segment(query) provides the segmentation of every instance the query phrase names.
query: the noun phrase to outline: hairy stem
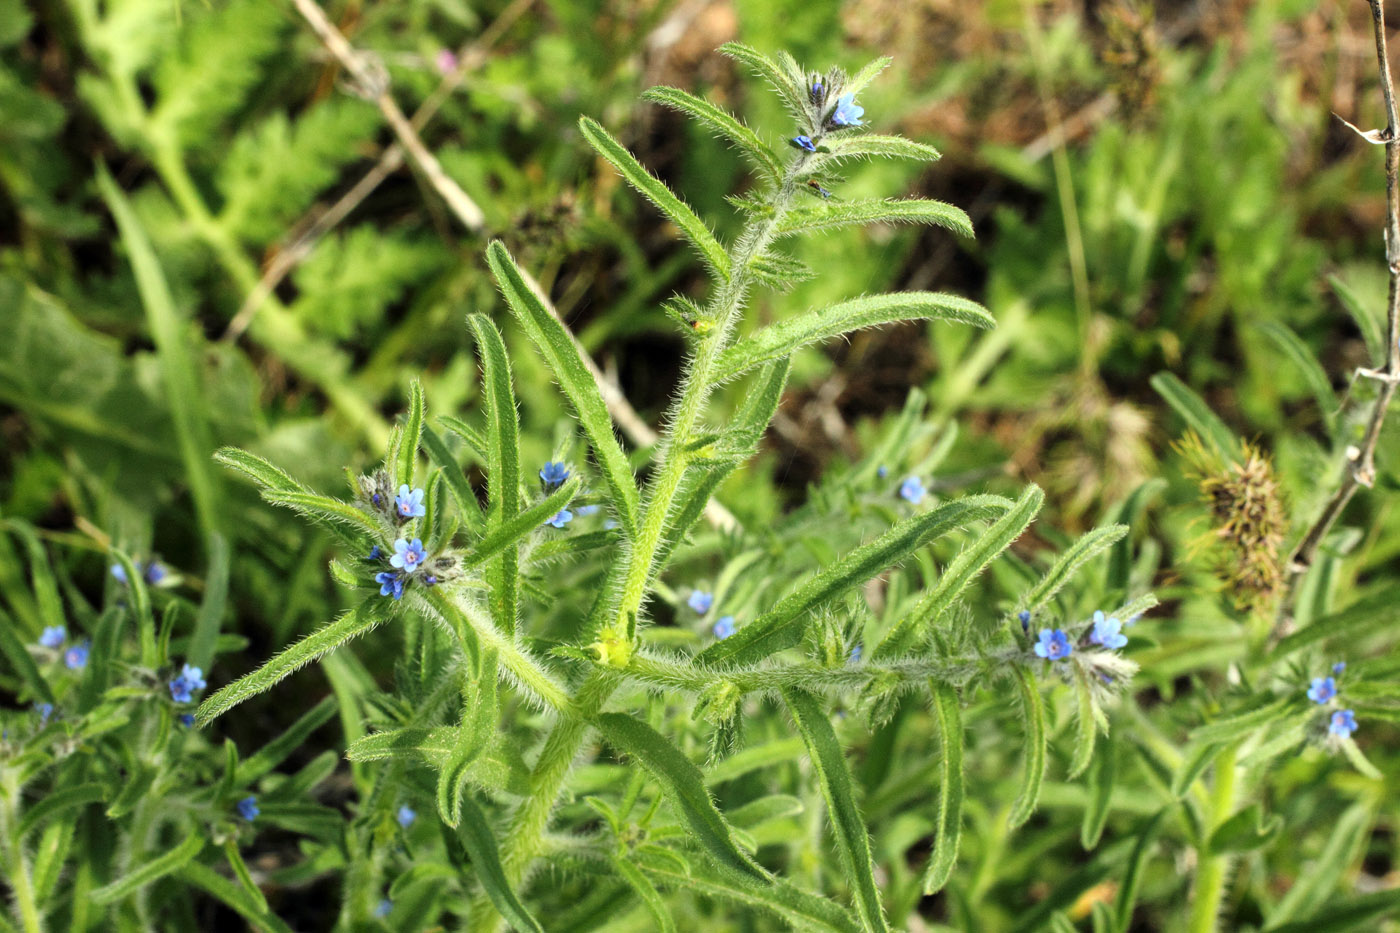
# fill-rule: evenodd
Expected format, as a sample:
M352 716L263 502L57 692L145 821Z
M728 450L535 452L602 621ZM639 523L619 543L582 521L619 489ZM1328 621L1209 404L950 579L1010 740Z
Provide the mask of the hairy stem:
M0 788L0 838L4 840L3 858L6 878L12 890L15 904L24 933L42 933L43 925L36 903L29 867L21 846L18 827L19 788L16 773L6 769Z
M1230 856L1207 854L1209 836L1231 815L1235 799L1237 745L1231 744L1221 751L1214 761L1214 784L1210 797L1206 823L1198 852L1191 911L1188 926L1189 933L1215 933L1225 889L1230 860Z

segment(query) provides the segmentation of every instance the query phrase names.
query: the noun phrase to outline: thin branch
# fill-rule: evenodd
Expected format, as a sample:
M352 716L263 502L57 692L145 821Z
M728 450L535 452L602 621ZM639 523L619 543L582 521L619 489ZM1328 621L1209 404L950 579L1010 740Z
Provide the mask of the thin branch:
M1293 606L1301 579L1312 566L1323 541L1359 487L1370 487L1375 481L1374 457L1385 418L1400 379L1400 255L1400 139L1396 139L1400 123L1391 68L1388 59L1383 0L1370 0L1375 44L1387 122L1384 131L1358 132L1367 142L1384 143L1386 156L1387 218L1384 234L1389 280L1387 307L1388 334L1382 362L1367 374L1378 383L1378 391L1360 445L1346 448L1346 467L1339 487L1324 507L1321 514L1293 552L1287 570L1287 588L1281 601L1275 636L1282 636L1292 627Z

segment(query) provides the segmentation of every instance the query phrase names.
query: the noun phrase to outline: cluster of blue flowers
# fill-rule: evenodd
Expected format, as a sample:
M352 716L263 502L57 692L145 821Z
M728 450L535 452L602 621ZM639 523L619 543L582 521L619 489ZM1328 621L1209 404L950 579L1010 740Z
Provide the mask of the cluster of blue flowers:
M134 566L145 582L150 585L158 585L168 576L169 570L157 560L152 560L149 565L145 565L140 561L134 561ZM120 584L128 584L128 577L125 568L121 563L111 564L110 573Z
M696 589L693 591L687 600L687 605L698 614L703 616L708 613L713 604L713 593Z
M1102 611L1094 611L1092 627L1087 635L1087 642L1112 651L1125 647L1129 639L1122 633L1123 622L1117 618L1108 616ZM1073 654L1074 646L1063 629L1041 629L1038 634L1038 640L1034 646L1036 656L1049 660L1062 660ZM1029 633L1030 613L1024 609L1017 614L1024 632Z
M898 495L903 499L911 504L918 505L923 499L927 492L920 478L916 476L909 476L900 485Z
M173 700L178 703L190 703L193 699L193 692L204 689L207 685L201 668L184 664L180 673L170 680L168 686Z
M70 670L82 670L88 664L91 647L91 640L85 640L73 644L63 651L62 656L65 666ZM63 648L68 638L66 627L62 625L44 627L38 642L41 647L54 651Z
M1308 699L1320 706L1327 706L1337 699L1339 693L1336 678L1341 676L1345 670L1345 662L1339 662L1333 665L1331 676L1313 678L1307 692ZM1330 734L1339 738L1349 738L1358 728L1353 709L1344 708L1333 711L1329 718L1328 730Z
M839 96L834 107L827 113L828 87L821 76L814 75L808 88L810 101L813 109L809 118L814 128L815 135L799 134L789 140L790 145L807 153L819 153L822 136L826 133L863 126L864 108L856 104L852 92ZM807 181L809 189L823 199L830 199L831 193L814 178Z

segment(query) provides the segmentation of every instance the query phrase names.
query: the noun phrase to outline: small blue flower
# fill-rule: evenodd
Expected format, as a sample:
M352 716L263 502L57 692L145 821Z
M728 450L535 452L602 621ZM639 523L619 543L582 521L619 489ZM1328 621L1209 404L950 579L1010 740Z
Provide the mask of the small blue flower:
M404 575L393 572L380 572L375 575L375 582L380 583L380 596L387 596L391 595L397 600L402 598L404 586Z
M372 546L371 550L367 556L363 559L367 562L375 562L382 559L382 550L378 544Z
M1024 633L1028 634L1031 617L1031 613L1027 610L1023 609L1017 613L1017 617L1021 624Z
M398 568L409 574L414 573L425 559L425 553L421 539L416 538L411 541L401 538L394 541L395 553L390 559L390 563L393 567Z
M836 107L830 118L831 124L838 127L855 127L863 125L861 118L864 114L864 108L854 103L854 94L845 94L838 98Z
M91 645L89 640L82 643L73 645L68 648L64 655L64 662L66 667L71 670L80 670L86 667L89 657Z
M717 620L712 629L715 638L719 640L724 640L734 634L736 626L734 616L730 615L726 615Z
M35 711L39 713L41 727L47 724L54 711L53 704L45 702L37 702L34 707Z
M239 814L244 820L251 822L260 814L256 796L250 795L237 802L236 807Z
M562 529L574 518L574 513L568 509L562 509L546 520L546 524L557 529Z
M410 489L409 485L405 484L400 486L395 501L396 511L401 520L416 517L422 517L425 513L425 507L423 501L425 493L423 489L419 488Z
M1128 638L1121 634L1122 622L1115 617L1106 617L1102 611L1095 611L1093 619L1093 627L1090 637L1090 641L1103 647L1112 650L1121 648L1127 644Z
M188 703L192 701L192 695L193 691L204 689L207 685L203 677L202 669L185 664L180 674L170 680L169 687L173 700L178 703Z
M152 560L150 564L145 568L144 574L144 578L148 584L155 585L159 585L169 573L168 569L158 561Z
M1324 678L1320 677L1313 679L1307 693L1308 698L1316 704L1325 704L1332 700L1337 693L1334 677L1329 676Z
M857 664L862 660L863 654L863 649L862 645L858 643L851 648L848 654L847 661L851 664Z
M392 909L392 901L386 897L379 901L374 909L373 913L376 918L384 918L388 917Z
M397 811L396 818L401 827L406 829L412 825L416 819L417 814L413 809L406 805L401 805Z
M1350 709L1345 709L1334 712L1330 719L1329 731L1333 735L1344 738L1351 736L1357 729L1358 725L1355 719L1354 711Z
M899 489L899 496L912 504L917 504L922 501L927 492L918 476L910 476L903 481Z
M551 492L559 488L567 481L571 474L565 463L561 462L549 461L539 471L539 477L545 492Z
M1050 660L1060 660L1069 656L1073 649L1064 631L1060 630L1041 629L1039 633L1039 640L1034 646L1034 651L1037 656Z
M888 466L881 464L877 469L877 477L881 479L887 478L888 474Z
M195 715L188 713L178 715L178 721L184 726L188 728L193 728L195 721Z
M698 590L694 590L688 598L687 605L700 615L706 614L712 606L713 602L713 594L709 592Z
M1334 675L1339 676L1346 670L1346 662L1342 661L1334 663L1332 670Z
M820 77L815 77L809 89L809 98L814 105L819 105L824 101L826 94L826 87Z
M125 568L121 563L113 563L110 568L111 575L120 583L125 584L129 583ZM141 564L137 561L134 565L139 572L141 569Z
M817 152L816 146L811 138L805 135L799 135L789 140L793 145L808 152Z
M590 516L597 513L600 509L600 505L595 504L577 506L574 511L577 516L582 517Z
M44 627L39 640L40 645L47 648L58 648L66 641L67 635L66 629L63 625Z

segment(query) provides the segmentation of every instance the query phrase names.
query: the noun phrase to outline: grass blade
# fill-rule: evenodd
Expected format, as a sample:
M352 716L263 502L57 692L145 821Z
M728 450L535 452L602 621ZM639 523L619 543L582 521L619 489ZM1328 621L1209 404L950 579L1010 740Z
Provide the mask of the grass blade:
M866 827L856 803L854 786L842 749L829 719L819 703L811 694L801 690L789 688L783 691L783 697L804 741L830 815L832 831L851 886L858 913L866 931L889 931L882 907L879 887L874 876L874 865Z
M716 808L705 786L701 771L672 744L644 722L622 713L603 713L598 716L597 725L608 743L639 763L669 791L669 798L699 844L712 855L723 868L741 878L764 883L770 881L768 874L736 845L730 827Z
M716 381L726 381L763 363L785 357L801 347L833 338L858 329L909 320L949 320L984 328L992 328L996 321L980 304L955 295L926 292L909 292L862 297L824 309L787 319L751 334L727 349L716 364Z
M196 716L196 725L202 727L239 703L270 689L287 676L351 640L375 628L387 618L389 607L385 605L387 599L369 600L278 654L257 670L228 685L200 704Z
M924 873L922 884L923 894L930 895L940 890L946 883L956 862L960 840L962 807L964 795L963 776L963 732L960 703L956 690L949 685L934 683L931 687L935 717L943 750L941 783L934 849Z
M718 242L707 225L663 183L649 172L615 139L598 123L587 117L579 119L579 126L585 138L595 150L614 166L624 179L648 199L679 228L699 254L701 258L722 282L730 279L730 260L727 252Z

